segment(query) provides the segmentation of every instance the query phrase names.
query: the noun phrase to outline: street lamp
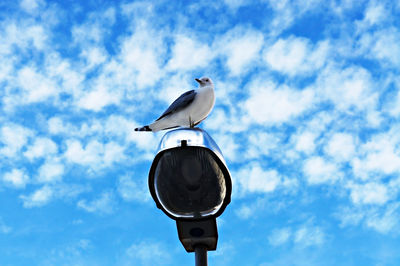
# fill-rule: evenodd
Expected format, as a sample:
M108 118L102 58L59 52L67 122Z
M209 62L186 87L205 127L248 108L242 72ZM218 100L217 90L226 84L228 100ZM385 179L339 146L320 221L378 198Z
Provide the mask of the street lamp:
M158 208L162 210L165 214L176 221L179 239L187 252L195 252L196 265L207 265L207 250L216 250L218 235L216 221L216 217L222 214L231 199L232 184L229 171L220 150L212 138L203 130L199 128L180 128L167 132L162 138L156 155L150 169L149 178L149 188L152 196Z

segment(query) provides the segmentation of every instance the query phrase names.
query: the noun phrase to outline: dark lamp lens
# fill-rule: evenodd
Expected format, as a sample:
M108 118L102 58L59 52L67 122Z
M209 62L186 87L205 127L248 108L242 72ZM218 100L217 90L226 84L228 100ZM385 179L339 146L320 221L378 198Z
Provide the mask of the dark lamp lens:
M159 160L154 173L154 186L157 197L165 210L175 217L194 218L199 218L215 214L222 206L226 193L226 186L223 173L215 158L208 149L201 147L182 147L175 149L167 150L163 152Z
M191 157L186 158L182 161L181 170L182 175L184 179L185 184L188 189L193 191L199 189L201 184L201 179L203 172L201 163L193 156L189 156Z

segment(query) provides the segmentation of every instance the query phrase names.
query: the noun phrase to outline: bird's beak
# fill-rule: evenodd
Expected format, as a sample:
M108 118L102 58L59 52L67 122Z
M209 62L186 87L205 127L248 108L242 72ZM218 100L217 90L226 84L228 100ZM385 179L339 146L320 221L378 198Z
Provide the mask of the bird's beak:
M196 78L195 80L200 84L203 82L201 80Z

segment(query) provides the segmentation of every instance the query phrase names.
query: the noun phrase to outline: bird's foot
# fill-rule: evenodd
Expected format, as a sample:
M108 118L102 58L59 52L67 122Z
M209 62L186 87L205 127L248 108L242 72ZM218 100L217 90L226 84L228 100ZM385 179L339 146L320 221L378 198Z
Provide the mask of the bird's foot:
M190 128L194 128L195 125L194 120L193 122L190 116L189 117L189 122Z

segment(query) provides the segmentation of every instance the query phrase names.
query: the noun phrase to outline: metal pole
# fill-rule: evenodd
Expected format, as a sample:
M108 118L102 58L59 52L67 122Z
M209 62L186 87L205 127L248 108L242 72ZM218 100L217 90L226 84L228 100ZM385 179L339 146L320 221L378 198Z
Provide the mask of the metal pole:
M206 266L208 265L207 256L207 247L204 245L197 245L194 247L195 253L195 266Z

